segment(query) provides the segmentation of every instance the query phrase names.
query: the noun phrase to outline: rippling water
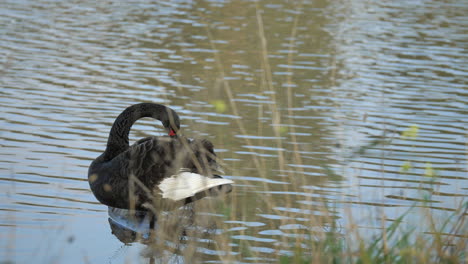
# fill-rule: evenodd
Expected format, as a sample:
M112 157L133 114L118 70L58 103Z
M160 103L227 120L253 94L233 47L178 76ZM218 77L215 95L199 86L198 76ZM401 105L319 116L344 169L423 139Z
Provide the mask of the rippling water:
M468 197L467 154L468 100L467 48L468 4L462 1L305 1L297 5L288 1L175 1L167 3L140 1L7 1L0 2L0 82L1 86L0 145L0 261L13 260L16 264L36 260L41 263L119 263L140 255L141 244L124 245L113 236L109 227L107 209L96 201L87 184L87 166L104 148L113 119L128 105L142 101L169 104L182 118L184 134L212 140L227 166L227 177L237 182L230 199L244 202L245 208L226 221L231 239L257 242L260 246L252 249L267 254L275 250L280 236L294 236L295 231L303 228L309 215L320 214L320 198L336 206L337 221L347 221L342 210L350 210L363 228L380 225L380 216L372 213L376 208L390 221L427 194L433 214L443 216L455 210ZM160 132L150 120L142 120L132 129L132 139ZM204 250L209 259L216 259L217 251ZM265 208L262 196L275 204Z

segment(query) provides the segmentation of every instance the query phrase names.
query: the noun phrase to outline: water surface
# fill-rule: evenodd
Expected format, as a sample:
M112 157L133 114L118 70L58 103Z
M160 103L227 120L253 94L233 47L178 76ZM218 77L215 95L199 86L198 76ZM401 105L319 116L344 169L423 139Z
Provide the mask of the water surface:
M168 104L181 115L183 134L193 137L204 137L212 141L226 166L227 177L237 184L225 203L243 205L226 218L222 211L215 217L229 228L223 232L233 240L233 253L242 255L241 241L251 241L260 259L239 257L246 262L270 261L282 237L293 237L302 230L310 228L310 216L324 214L324 203L334 207L330 212L341 226L349 223L348 212L360 228L369 230L389 223L418 201L429 200L422 204L435 216L446 217L466 201L468 193L467 158L468 97L466 64L468 4L461 1L327 1L304 1L300 4L288 1L174 1L167 3L140 1L7 1L0 2L0 102L2 111L0 117L0 261L51 263L121 263L125 261L146 261L140 243L125 245L111 233L106 207L98 203L90 191L87 181L87 169L91 161L103 151L112 121L126 107L139 101ZM131 139L162 133L160 125L144 118L133 127ZM202 244L202 261L219 261L220 252Z

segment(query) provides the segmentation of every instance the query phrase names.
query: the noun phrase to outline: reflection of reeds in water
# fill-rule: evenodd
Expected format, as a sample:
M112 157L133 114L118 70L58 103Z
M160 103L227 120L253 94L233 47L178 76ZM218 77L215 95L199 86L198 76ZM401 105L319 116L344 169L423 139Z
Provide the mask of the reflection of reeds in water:
M268 262L293 263L455 263L463 261L467 247L466 225L467 203L460 204L458 210L451 212L442 222L430 213L429 200L425 197L413 201L417 207L421 207L425 222L422 232L410 226L419 224L407 219L407 215L416 210L414 206L392 221L390 225L385 224L386 216L382 213L382 226L370 236L356 222L350 210L346 210L344 215L346 226L340 226L337 212L339 205L330 201L320 189L309 189L305 192L299 187L305 185L309 179L304 176L303 165L291 170L286 170L287 160L283 151L282 126L287 122L293 147L292 160L294 164L305 165L299 151L299 145L294 132L295 126L292 117L283 122L277 104L268 104L277 150L278 171L285 175L286 184L282 184L280 192L267 179L269 168L266 161L261 156L251 155L252 161L259 178L263 178L261 190L254 193L236 195L235 191L224 199L207 199L196 202L188 212L186 208L158 216L158 225L154 232L145 241L148 245L147 257L151 260L164 262L176 255L188 263L203 262L209 260L233 263L243 261L263 263ZM268 44L265 34L261 12L257 9L256 15L262 69L262 90L269 91L273 102L277 102L271 68L268 57ZM214 56L218 74L228 101L229 108L234 116L241 116L228 80L227 80L220 54L215 52ZM273 239L264 237L256 228L244 228L243 223L248 223L252 215L271 216L262 218L264 224L276 229L271 231ZM293 116L292 68L288 67L286 95L289 116ZM290 67L293 62L293 50L300 15L296 15L292 26L290 47L287 62ZM384 132L383 136L356 150L351 155L358 156L374 146L384 143L387 139ZM240 134L248 136L248 130L241 119L235 119ZM330 177L340 177L326 164L322 164L324 174ZM209 29L207 33L213 51L217 50ZM254 145L249 137L242 137L248 147ZM291 227L292 232L281 231L278 226ZM273 199L274 192L280 193L283 200ZM234 174L241 168L229 167L230 171ZM245 184L240 180L236 180L237 185ZM301 196L301 203L297 203L297 196ZM375 215L381 214L376 210Z

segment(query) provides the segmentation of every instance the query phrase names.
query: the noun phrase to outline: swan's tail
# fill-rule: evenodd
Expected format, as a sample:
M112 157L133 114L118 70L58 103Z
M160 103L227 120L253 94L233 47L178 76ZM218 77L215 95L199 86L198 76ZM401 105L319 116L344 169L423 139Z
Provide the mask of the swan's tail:
M158 184L163 199L169 199L176 202L185 200L188 203L202 198L206 196L214 196L229 193L232 189L233 181L219 177L208 177L195 173L184 171L182 171L177 174L165 179Z

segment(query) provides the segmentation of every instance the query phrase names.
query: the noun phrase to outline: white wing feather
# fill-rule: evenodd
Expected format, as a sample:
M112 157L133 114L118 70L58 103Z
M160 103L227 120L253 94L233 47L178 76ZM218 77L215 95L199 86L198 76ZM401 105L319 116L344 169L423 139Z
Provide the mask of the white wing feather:
M158 186L161 191L163 198L167 198L175 201L179 201L194 196L198 193L205 191L218 186L235 183L231 180L220 178L210 178L199 174L188 172L181 172L163 180Z

